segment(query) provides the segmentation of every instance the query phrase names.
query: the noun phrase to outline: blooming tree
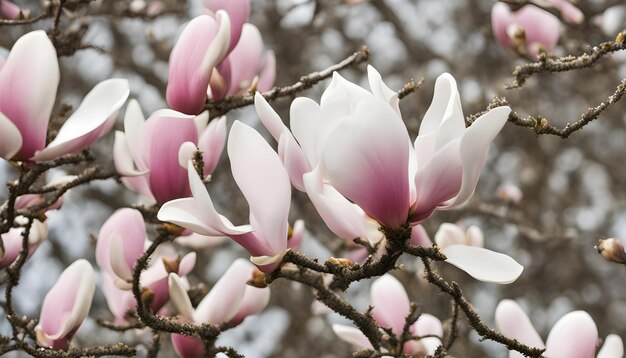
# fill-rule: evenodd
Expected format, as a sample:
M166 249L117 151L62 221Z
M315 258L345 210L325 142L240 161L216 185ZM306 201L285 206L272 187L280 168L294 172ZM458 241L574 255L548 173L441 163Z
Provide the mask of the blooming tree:
M503 355L518 357L623 358L622 326L614 326L592 303L618 311L621 293L603 291L568 272L604 273L597 281L612 282L608 272L626 264L626 252L618 237L598 241L596 248L582 236L608 237L619 229L600 230L593 210L565 208L562 221L554 202L575 201L566 194L570 176L550 176L549 184L524 191L542 177L531 169L514 171L523 156L539 160L536 167L557 167L572 175L583 161L577 151L548 155L555 145L543 138L565 139L589 125L590 139L623 144L623 132L593 133L626 92L626 79L609 91L606 84L626 69L620 52L626 49L626 6L606 0L587 5L565 0L481 1L482 8L442 2L332 1L281 2L241 0L167 1L110 1L54 0L41 3L0 0L0 45L6 45L7 55L0 54L0 154L7 190L0 193L0 282L3 294L0 352L40 357L135 356L277 356L431 357ZM514 78L507 88L537 91L536 75L601 68L591 84L603 100L566 124L535 113L548 107L540 100L501 97L502 83L486 80L482 91L478 81L505 67ZM428 36L407 21L403 11L428 13L445 10L472 24L473 31L457 33L472 46L465 48L444 30ZM622 225L624 216L602 190L602 166L589 164L579 190L606 215L617 215L613 227ZM338 38L353 45L344 59L311 61L314 72L304 75L302 59ZM248 350L224 337L245 329L268 335L264 350ZM556 305L548 318L539 319L531 298L540 291ZM416 82L405 76L397 60L403 56L414 66L424 66L425 78ZM580 84L554 81L544 84L553 100ZM275 333L272 312L291 312L291 327ZM553 289L573 275L569 290L582 292L578 307L563 289ZM108 182L108 195L89 194L86 186ZM457 56L475 54L468 73ZM357 26L372 14L376 25L366 31ZM114 39L107 45L91 42L102 33ZM529 132L534 134L520 150L514 142ZM83 221L88 212L97 212L96 227ZM92 207L94 201L106 202L109 210L101 213ZM48 278L51 258L63 266ZM387 31L380 24L392 25L392 37L374 40ZM46 286L39 295L32 278ZM570 116L571 110L559 102L559 111ZM406 53L392 52L399 41ZM494 65L480 70L482 58ZM79 233L69 227L79 221Z

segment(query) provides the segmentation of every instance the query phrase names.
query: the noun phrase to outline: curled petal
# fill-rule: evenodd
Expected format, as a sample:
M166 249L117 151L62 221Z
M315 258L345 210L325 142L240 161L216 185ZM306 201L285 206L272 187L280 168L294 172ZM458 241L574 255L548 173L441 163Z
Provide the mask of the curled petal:
M186 336L178 334L171 334L171 339L172 345L175 351L179 357L184 358L197 358L205 356L204 353L204 344L202 340L197 338L191 337Z
M303 239L305 234L306 229L305 228L305 221L300 219L295 222L293 226L293 229L289 238L288 243L288 248L293 249L291 250L299 251Z
M18 128L2 113L0 113L0 157L8 160L14 157L18 153L22 146L22 137L20 132Z
M378 324L384 327L389 327L399 337L402 333L406 317L410 309L410 304L408 296L403 286L397 279L390 275L386 274L373 282L371 289L371 302L373 306L372 315Z
M237 45L243 35L242 32L242 27L245 28L246 23L250 16L250 0L203 0L202 4L207 13L214 16L220 10L224 10L229 16L231 20L230 24L231 28L230 33L230 46L229 53Z
M296 142L293 136L288 132L284 132L279 141L278 150L279 155L283 162L291 182L295 188L301 191L305 191L303 180L303 175L311 171L309 164L300 146Z
M582 358L593 357L595 353L598 336L597 328L593 320L589 314L583 311L575 311L567 314L560 318L555 324L551 330L546 341L546 347L545 356L552 358Z
M37 339L40 344L56 349L66 349L72 337L88 314L90 309L95 290L95 281L93 268L88 261L81 259L76 261L63 272L55 284L47 294L42 305L40 320L37 329Z
M517 303L513 300L505 299L500 302L497 307L495 313L495 321L500 332L507 336L515 339L526 345L542 349L545 347L543 341L532 324L529 318ZM520 358L524 356L521 353L510 351L509 358Z
M199 138L198 147L203 152L204 168L204 177L209 176L215 169L225 146L227 136L226 117L221 117L212 121L211 121Z
M181 279L178 275L174 273L170 273L168 280L169 293L171 301L177 309L179 313L189 320L193 321L194 310L184 285Z
M399 105L399 100L397 92L392 90L384 83L380 74L372 65L368 65L367 69L369 82L370 87L373 94L383 100L387 102L396 113L401 116Z
M286 250L287 244L288 216L291 198L291 187L288 175L283 166L278 156L260 134L250 127L236 120L231 129L228 144L228 154L231 161L231 167L234 178L249 204L251 214L256 220L257 225L253 225L254 229L260 231L267 241L267 245L272 249L271 256Z
M124 79L110 79L101 82L88 93L76 111L66 121L53 141L49 143L47 147L41 151L36 153L33 159L37 161L50 160L62 155L79 151L92 145L95 141L109 132L115 122L115 114L125 103L130 93L128 80Z
M463 245L451 245L442 251L447 258L447 262L461 269L476 279L481 281L502 284L507 284L515 281L521 274L523 270L522 266L509 256L482 248Z
M4 247L4 252L0 249L0 268L5 268L11 265L15 261L22 249L24 228L11 228L8 232L1 235L0 237ZM41 243L47 239L48 233L48 227L47 222L41 222L37 220L32 223L28 239L29 249L27 258L33 255Z
M117 271L122 274L121 279L127 279L123 273L130 274L138 258L143 252L144 246L146 239L146 226L142 215L138 210L129 208L124 208L118 210L110 216L100 229L96 246L96 260L101 269L109 273L113 273ZM111 265L115 261L116 270Z
M146 120L139 104L135 99L131 99L127 106L124 121L124 129L127 141L127 145L130 153L136 166L141 170L147 169L143 159L142 148L143 148L144 130Z
M258 77L258 82L257 86L258 90L263 92L272 89L274 85L276 78L276 60L275 55L273 51L269 50L264 56L260 71Z
M44 148L49 120L56 97L56 93L60 77L56 51L45 31L39 30L28 33L17 40L0 72L0 112L10 119L19 130L21 134L23 143L19 151L15 156L16 160L29 160L38 151Z
M238 324L248 316L253 315L263 310L269 302L270 296L270 290L268 287L264 288L259 288L247 285L245 289L244 295L236 315L231 319L229 323L234 325Z
M388 227L397 228L406 223L409 209L408 159L409 151L408 133L402 120L383 100L372 98L360 102L352 115L340 123L328 138L323 155L322 173L340 193L361 207L367 215Z
M332 328L336 335L343 340L360 348L369 349L373 348L367 337L358 329L354 327L338 324L333 324Z
M622 339L618 335L610 334L605 340L601 350L598 353L597 358L623 358L624 354L624 348Z
M255 95L255 108L260 120L265 127L270 133L277 142L278 142L282 134L289 131L278 114L274 110L269 104L265 98L258 92Z
M195 18L186 26L171 53L169 61L169 71L166 95L169 106L178 111L189 114L198 114L202 112L213 70L226 56L230 43L230 20L227 14L220 11L217 15L218 21L209 16L203 15Z
M132 292L129 290L122 290L117 287L114 282L116 279L110 274L106 272L103 272L103 283L102 290L109 308L114 315L116 324L120 324L126 322L128 317L127 313L131 310L135 309L136 305Z
M113 159L116 170L120 175L133 177L143 175L149 172L148 170L143 170L143 171L136 169L134 160L129 148L125 133L116 130L113 151Z
M176 239L176 243L182 246L195 250L205 249L215 247L223 243L226 237L222 236L215 236L217 237L200 235L195 233L190 234L185 236L181 236Z
M319 163L319 158L317 154L317 136L320 122L319 120L320 106L314 101L305 97L297 97L292 103L290 109L290 124L293 135L297 140L308 160L311 166L315 166Z
M180 147L178 153L178 161L181 167L187 169L187 166L193 158L194 154L198 148L196 146L193 142L184 142Z

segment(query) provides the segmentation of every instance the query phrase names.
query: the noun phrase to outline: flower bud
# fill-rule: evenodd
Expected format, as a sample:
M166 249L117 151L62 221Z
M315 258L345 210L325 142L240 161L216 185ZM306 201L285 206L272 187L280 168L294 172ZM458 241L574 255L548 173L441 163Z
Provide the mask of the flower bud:
M598 245L594 247L602 257L607 260L613 262L621 264L626 264L626 253L622 244L618 239L614 238L610 238L605 240L599 240Z

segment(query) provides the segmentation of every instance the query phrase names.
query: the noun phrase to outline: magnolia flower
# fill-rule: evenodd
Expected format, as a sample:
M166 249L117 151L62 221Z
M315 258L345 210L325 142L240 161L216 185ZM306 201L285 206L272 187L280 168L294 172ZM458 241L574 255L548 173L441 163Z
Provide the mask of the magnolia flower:
M23 36L15 43L4 64L0 69L0 157L10 160L26 161L31 160L37 161L53 159L62 155L79 151L88 147L110 130L114 123L116 113L125 102L129 94L128 81L123 79L112 79L101 82L88 93L81 104L60 129L57 136L46 146L47 129L55 99L60 77L56 51L45 32L40 30L31 32Z
M371 92L347 81L335 73L319 104L307 98L297 98L291 105L291 132L260 94L256 94L255 105L260 119L278 143L279 154L294 186L307 192L316 208L331 230L340 236L360 237L363 232L362 219L351 203L357 204L370 218L389 228L398 228L408 223L415 225L427 218L437 209L450 209L460 206L471 198L486 157L488 145L506 122L511 108L501 107L493 109L476 120L471 127L466 128L455 81L450 74L444 74L437 79L433 101L423 120L414 147L410 141L407 130L400 115L397 93L387 87L376 70L371 65L368 69Z
M100 229L96 246L96 260L101 269L113 278L115 285L123 289L127 290L131 288L130 283L132 280L132 272L137 259L144 253L144 246L147 239L145 222L141 213L137 209L124 208L118 210L110 216Z
M250 225L235 226L229 220L218 213L204 184L192 165L188 165L189 182L193 197L174 200L164 204L157 215L159 220L176 224L202 235L213 236L228 236L247 250L252 256L251 260L264 272L272 271L282 259L288 247L288 216L291 198L291 190L288 176L279 158L262 136L252 128L236 120L230 131L227 148L233 177L248 202L250 209Z
M219 18L218 11L221 10L225 11L229 15L230 21L230 40L229 53L233 50L240 40L243 30L242 29L250 16L251 9L250 0L202 0L201 4L206 14L215 18Z
M215 325L227 324L232 327L242 322L246 317L260 312L269 303L270 293L270 288L257 288L246 284L251 277L254 267L244 259L237 259L217 282L209 292L194 309L187 293L185 282L177 275L172 273L169 277L169 290L172 301L180 314L182 320L199 324L209 323ZM203 357L203 340L172 333L171 337L173 346L178 355L185 358L192 357Z
M245 94L252 88L256 88L260 91L266 91L272 88L276 75L276 68L275 59L273 51L263 51L263 41L260 33L257 27L251 24L244 24L240 39L236 46L213 75L210 86L209 96L213 99L220 99L226 96L233 96Z
M569 0L541 0L536 2L541 5L554 7L560 12L563 19L568 22L574 24L581 24L585 19L584 13Z
M506 4L498 2L493 6L491 14L492 26L494 35L499 44L505 48L512 48L520 54L536 57L541 49L552 51L557 45L559 38L560 23L559 19L550 13L535 6L527 5L514 12Z
M29 10L23 10L18 6L12 2L8 0L0 0L0 18L9 19L17 19L21 17L25 17L25 18L29 16L30 12Z
M165 109L154 112L146 121L137 100L130 100L124 121L125 133L116 131L113 155L116 169L123 177L122 181L130 189L156 201L161 204L171 200L186 197L191 194L185 167L195 151L199 150L203 153L204 169L203 176L208 177L216 167L226 141L226 117L208 122L208 113L206 112L196 117Z
M64 349L68 348L70 341L89 312L95 291L94 271L90 263L83 259L79 259L65 269L54 285L46 295L43 302L39 323L36 328L37 340L39 344L55 349Z
M198 114L202 112L213 72L216 66L225 58L229 51L231 34L231 24L229 15L221 10L216 12L216 19L206 14L195 18L185 27L171 52L169 63L169 74L166 94L167 102L172 109L188 114Z
M506 299L501 301L496 309L495 318L498 328L504 335L513 338L526 345L542 349L546 348L544 355L551 358L585 358L594 357L598 338L597 328L591 316L583 311L570 312L559 319L552 328L545 344L522 309L515 301ZM601 358L623 358L623 344L621 338L615 335L609 335L603 347L596 357ZM523 355L515 351L509 351L509 358L523 357Z
M507 203L519 204L523 198L523 193L519 187L513 184L505 183L498 186L495 193L496 198Z
M483 248L484 240L482 231L477 226L471 226L465 231L455 224L447 223L443 223L435 235L435 242L446 257L446 261L464 271L476 279L481 281L502 284L507 284L516 280L522 273L523 267L512 258L504 254L499 253Z
M371 302L372 308L371 313L377 324L384 328L388 328L399 340L402 334L406 319L410 312L410 302L407 294L401 283L391 275L387 274L374 281L371 287ZM412 336L425 336L429 335L437 336L408 341L404 344L403 353L414 357L421 357L432 356L441 342L443 335L443 328L439 319L429 314L422 314L415 323L410 326L409 330ZM363 333L356 328L335 323L332 328L341 339L363 349L372 349L371 344Z
M22 249L25 231L25 227L19 227L15 228L12 228L6 233L0 235L4 250L0 249L0 269L10 266L17 258ZM28 237L28 259L35 252L41 243L47 239L48 233L48 228L47 221L42 222L38 220L34 220L30 229ZM19 217L15 220L21 224L25 224L29 221L25 217Z

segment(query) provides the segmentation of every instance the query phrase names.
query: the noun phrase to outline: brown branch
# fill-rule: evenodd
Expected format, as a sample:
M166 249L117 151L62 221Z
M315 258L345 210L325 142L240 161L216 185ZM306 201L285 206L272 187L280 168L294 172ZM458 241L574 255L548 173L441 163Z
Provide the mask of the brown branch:
M415 92L422 86L424 82L424 78L422 78L416 83L412 80L411 80L407 83L406 83L402 89L398 91L398 99L402 99L411 94Z
M369 61L370 53L367 47L364 46L342 61L321 71L311 73L300 78L300 80L294 84L286 87L276 87L261 94L270 102L282 97L289 97L311 88L316 84L331 77L334 72ZM209 100L205 107L209 112L212 118L218 117L223 115L234 109L245 107L254 103L254 94L250 94L244 96L228 97L222 100L217 101Z

